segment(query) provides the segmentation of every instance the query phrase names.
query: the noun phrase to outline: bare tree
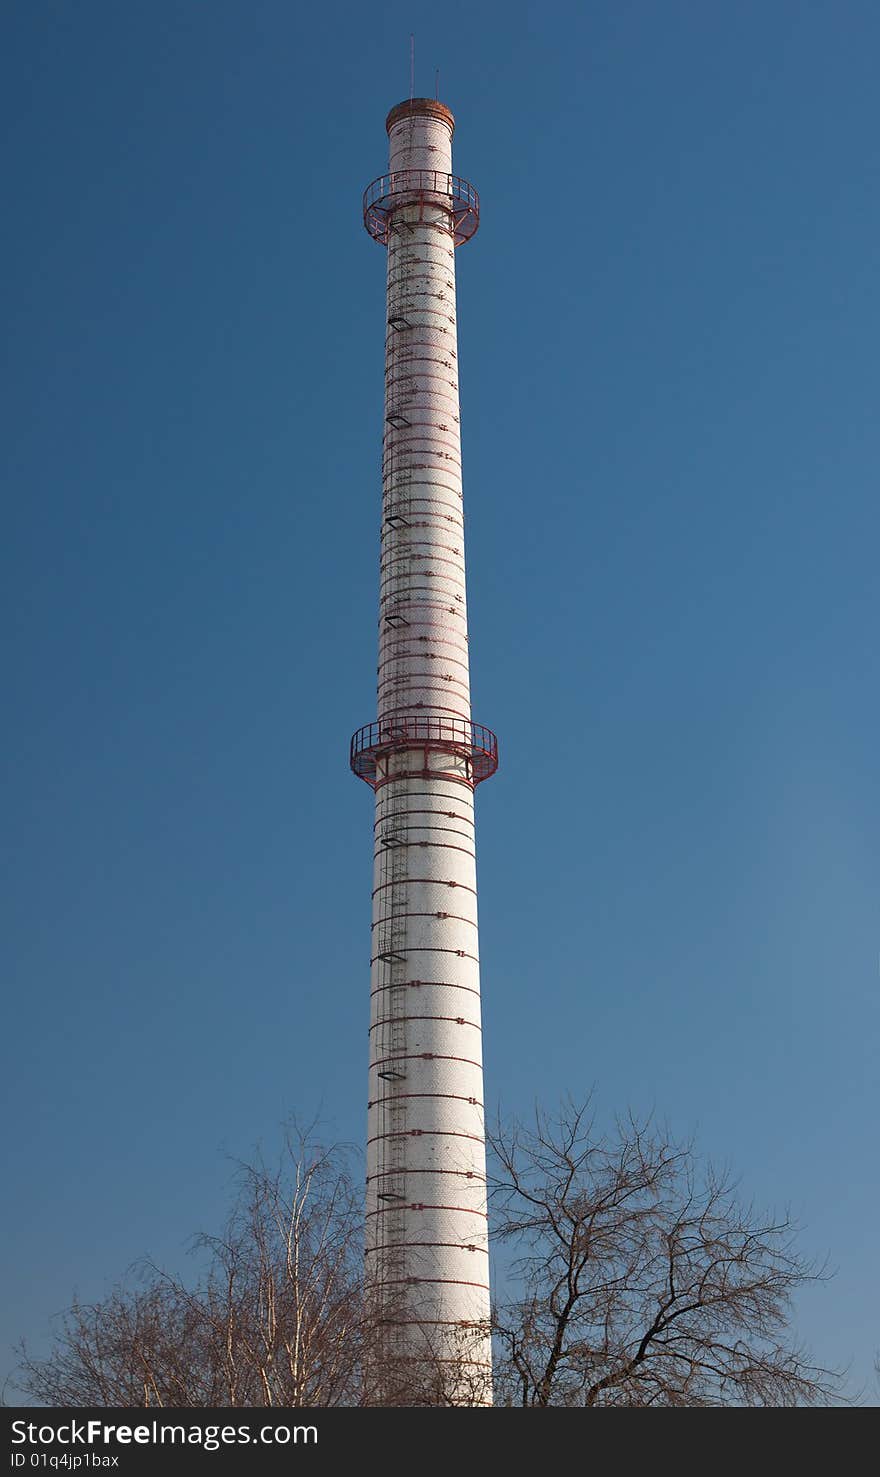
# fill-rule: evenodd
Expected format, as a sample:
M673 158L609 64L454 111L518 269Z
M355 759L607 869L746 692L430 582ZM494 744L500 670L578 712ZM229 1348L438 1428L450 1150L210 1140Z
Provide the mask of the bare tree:
M360 1194L355 1191L344 1149L315 1147L306 1136L288 1136L280 1165L272 1170L261 1161L240 1169L238 1197L223 1235L197 1238L208 1269L195 1286L148 1263L138 1268L140 1283L117 1287L104 1302L88 1306L76 1302L63 1317L55 1347L47 1359L33 1359L23 1346L19 1384L23 1392L44 1404L67 1406L328 1406L360 1403L362 1353L370 1332L363 1299Z
M492 1182L495 1241L511 1243L517 1256L511 1273L518 1295L496 1311L496 1403L530 1406L789 1406L831 1403L840 1393L840 1377L811 1363L791 1334L792 1294L806 1283L825 1277L825 1270L805 1260L795 1246L797 1230L788 1216L766 1218L740 1199L736 1183L699 1162L690 1145L678 1145L652 1125L627 1118L609 1137L598 1134L588 1106L566 1105L555 1119L537 1111L534 1126L500 1126L490 1138L495 1161Z
M363 1282L363 1204L344 1149L316 1147L307 1134L289 1133L278 1166L268 1167L261 1158L239 1167L237 1197L223 1234L197 1236L194 1247L206 1267L195 1283L146 1262L99 1304L74 1303L61 1317L54 1347L47 1358L35 1358L22 1346L17 1388L35 1402L59 1407L316 1407L370 1405L431 1406L480 1404L485 1392L485 1371L473 1361L471 1344L480 1331L462 1328L457 1339L436 1345L435 1329L426 1325L416 1351L399 1343L395 1325L410 1321L403 1288L399 1310L388 1302L387 1290L377 1307Z
M798 1288L825 1275L796 1250L796 1229L788 1218L766 1218L740 1200L735 1183L700 1164L690 1147L631 1117L603 1138L585 1108L569 1106L554 1120L539 1112L532 1127L514 1124L490 1134L495 1241L513 1247L512 1296L495 1311L495 1404L524 1406L785 1405L829 1403L840 1391L837 1375L813 1365L791 1337L791 1298ZM42 1360L22 1348L18 1388L33 1401L54 1406L182 1407L393 1405L484 1405L486 1372L469 1347L482 1330L463 1326L454 1345L427 1326L417 1345L399 1341L394 1308L374 1308L363 1280L362 1199L343 1149L316 1147L307 1135L291 1135L277 1168L258 1162L240 1167L237 1198L223 1234L196 1240L204 1271L194 1283L149 1264L98 1304L76 1303L63 1315L54 1349ZM412 1321L403 1288L400 1321Z

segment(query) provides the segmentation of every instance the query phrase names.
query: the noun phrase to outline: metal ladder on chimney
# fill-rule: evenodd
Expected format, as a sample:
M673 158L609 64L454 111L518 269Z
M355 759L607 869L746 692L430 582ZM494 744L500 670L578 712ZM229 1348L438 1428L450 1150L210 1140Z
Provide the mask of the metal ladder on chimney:
M380 867L383 905L377 943L380 987L376 1051L382 1088L377 1161L377 1200L382 1211L376 1273L381 1305L387 1314L386 1345L389 1354L401 1353L406 1334L400 1323L407 1269L406 1228L407 1187L406 1182L407 1106L405 1097L407 1074L407 983L409 968L406 954L407 868L405 840L395 830L393 813L384 819L378 840L383 852Z

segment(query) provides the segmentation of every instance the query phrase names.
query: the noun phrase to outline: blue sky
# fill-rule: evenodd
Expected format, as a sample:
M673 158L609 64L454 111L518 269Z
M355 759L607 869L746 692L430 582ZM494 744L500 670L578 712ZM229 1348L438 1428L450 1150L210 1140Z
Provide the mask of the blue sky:
M457 258L474 715L500 734L502 770L477 796L488 1103L516 1113L595 1086L602 1111L652 1110L741 1173L745 1190L805 1222L804 1249L829 1254L838 1276L803 1299L798 1320L816 1355L868 1383L880 1329L876 1268L878 995L877 392L880 11L871 3L696 3L294 5L277 0L154 0L148 5L21 0L4 6L0 91L5 215L2 282L4 799L3 915L5 1160L3 1368L20 1333L44 1347L50 1318L73 1294L97 1298L142 1254L180 1268L190 1233L222 1218L233 1156L272 1142L284 1115L321 1113L329 1134L359 1143L365 1133L371 830L371 795L346 769L350 731L373 718L385 262L359 223L360 191L386 166L385 112L409 92L409 32L416 33L416 91L440 94L456 113L455 165L482 193L482 229Z

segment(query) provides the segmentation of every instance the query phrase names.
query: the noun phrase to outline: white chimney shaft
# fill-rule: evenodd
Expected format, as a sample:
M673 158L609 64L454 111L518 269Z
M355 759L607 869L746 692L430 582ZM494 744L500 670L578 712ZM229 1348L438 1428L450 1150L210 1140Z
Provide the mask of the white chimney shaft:
M485 1151L473 787L498 767L495 735L471 722L456 335L455 248L477 230L477 192L451 173L452 113L432 99L412 99L389 114L390 172L367 189L364 202L365 225L388 249L385 398L377 720L352 738L351 767L375 789L376 809L372 939L366 1274L385 1329L372 1398L400 1403L407 1398L407 1380L425 1387L445 1373L445 1399L491 1404Z

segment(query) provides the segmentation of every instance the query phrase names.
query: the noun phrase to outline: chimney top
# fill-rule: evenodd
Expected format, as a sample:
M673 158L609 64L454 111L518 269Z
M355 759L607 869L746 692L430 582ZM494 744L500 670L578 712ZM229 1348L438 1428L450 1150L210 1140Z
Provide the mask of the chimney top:
M431 117L447 124L451 134L454 130L454 117L450 109L437 100L428 98L413 98L396 105L389 113L386 120L386 130L390 133L393 127L408 117Z

